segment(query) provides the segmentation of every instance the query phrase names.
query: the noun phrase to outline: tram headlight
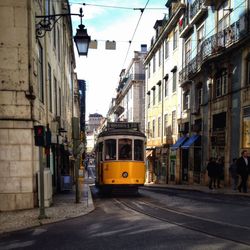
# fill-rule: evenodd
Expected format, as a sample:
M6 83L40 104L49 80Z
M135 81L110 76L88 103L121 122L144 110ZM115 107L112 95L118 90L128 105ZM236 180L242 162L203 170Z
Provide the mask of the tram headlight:
M128 177L128 173L127 172L123 172L122 175L123 178L127 178Z

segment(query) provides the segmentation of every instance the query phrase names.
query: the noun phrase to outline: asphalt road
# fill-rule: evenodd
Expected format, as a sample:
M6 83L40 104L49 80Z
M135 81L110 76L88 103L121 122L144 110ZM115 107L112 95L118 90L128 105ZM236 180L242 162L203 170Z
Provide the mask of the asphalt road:
M154 189L154 192L147 189L141 190L139 196L123 197L102 197L98 196L97 190L93 187L93 193L96 209L92 213L75 219L0 236L0 249L84 249L88 250L111 249L202 249L250 249L250 244L247 235L250 235L250 201L248 197L240 200L236 197L199 193L190 191L168 190L160 190Z

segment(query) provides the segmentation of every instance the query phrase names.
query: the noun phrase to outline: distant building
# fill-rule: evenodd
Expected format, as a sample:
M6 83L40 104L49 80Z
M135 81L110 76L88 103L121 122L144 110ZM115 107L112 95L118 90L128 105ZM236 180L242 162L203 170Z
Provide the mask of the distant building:
M141 45L141 51L134 51L134 56L131 61L127 69L122 69L120 74L120 78L117 89L116 98L112 100L107 116L108 120L113 121L139 122L141 131L145 133L145 71L143 63L147 53L147 45Z
M87 123L87 130L88 134L90 132L96 131L100 125L103 118L103 116L101 114L95 113L94 114L90 114L89 117L89 119Z

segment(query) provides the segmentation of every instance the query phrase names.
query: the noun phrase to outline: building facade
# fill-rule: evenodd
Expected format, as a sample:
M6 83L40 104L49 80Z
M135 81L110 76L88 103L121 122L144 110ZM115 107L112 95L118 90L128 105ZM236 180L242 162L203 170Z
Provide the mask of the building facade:
M108 113L108 119L112 121L140 122L140 130L145 133L145 75L145 71L143 63L147 52L147 45L141 45L141 51L134 51L134 55L130 63L127 68L122 70L120 74L120 78L117 89L116 98L114 99Z
M186 1L186 9L181 21L181 32L180 34L183 39L183 66L180 72L180 84L183 90L183 95L182 99L183 107L182 111L183 113L182 119L178 121L179 125L184 128L184 132L193 142L188 145L179 147L182 154L182 169L187 161L188 163L189 183L206 183L206 179L204 174L207 162L210 157L214 157L222 162L223 168L223 173L221 177L225 185L230 185L229 168L233 158L239 157L241 149L250 149L249 138L249 97L249 41L250 37L249 28L249 1L208 1L201 0L197 1Z
M32 208L37 205L37 194L38 190L37 175L39 168L39 163L48 169L51 176L54 191L60 189L61 176L70 173L69 150L71 143L71 121L73 113L74 97L73 90L77 80L74 70L75 62L72 38L72 28L70 16L60 18L52 29L44 34L42 30L35 29L46 24L46 20L35 16L61 14L70 12L68 1L31 0L25 1L15 0L17 1L1 1L0 6L1 33L5 35L0 37L1 42L0 51L0 76L1 80L0 93L0 190L0 211ZM51 131L51 145L46 147L39 156L38 149L34 141L34 125L44 125L47 131Z
M169 183L170 181L175 183L179 182L180 176L179 169L179 164L176 150L170 150L170 146L178 140L178 133L177 120L181 114L181 94L182 90L178 83L179 76L178 72L182 65L182 43L179 37L179 20L185 9L185 5L180 1L169 1L165 4L168 10L168 16L161 20L157 20L154 27L155 31L155 35L151 41L151 47L145 59L146 77L146 105L145 112L147 140L147 182Z
M145 60L146 74L146 129L148 137L147 146L147 156L148 172L147 180L162 183L176 183L199 184L207 184L206 166L209 158L214 157L220 161L223 166L222 182L226 185L230 185L229 166L233 158L239 156L241 149L250 149L249 140L249 77L249 1L215 1L203 0L173 1L169 0L166 4L169 14L165 19L156 21L155 26L156 35L151 43L151 47Z

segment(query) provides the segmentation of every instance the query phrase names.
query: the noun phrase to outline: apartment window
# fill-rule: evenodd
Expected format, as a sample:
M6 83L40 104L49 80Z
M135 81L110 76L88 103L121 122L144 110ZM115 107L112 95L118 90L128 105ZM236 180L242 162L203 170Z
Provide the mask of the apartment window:
M156 95L155 91L155 87L152 88L153 94L153 105L155 105L155 98L156 100L155 96L156 98L155 94Z
M185 60L185 65L188 65L189 61L190 63L191 57L191 39L189 39L185 44L185 54L184 52Z
M155 138L155 120L153 120L152 125L152 137Z
M55 50L56 48L56 23L53 29L52 28L53 34L53 44ZM51 14L55 15L55 11L54 6L52 10L54 12Z
M53 93L52 84L52 76L51 67L49 63L48 65L48 80L49 94L49 98L48 102L49 100L48 106L49 104L49 111L52 112L52 91Z
M165 40L165 58L166 60L169 56L169 41L167 40Z
M165 83L164 88L164 96L167 97L168 95L168 90L169 86L168 81L168 73L164 78Z
M168 116L166 113L164 116L164 136L166 136L167 132L166 134L167 130L167 124Z
M196 103L198 106L202 105L202 89L203 91L202 87L198 87L197 89L196 87Z
M161 135L161 117L158 117L158 131L157 131L158 133L158 137L162 136Z
M161 56L162 53L161 48L160 46L158 53L159 59L158 57L158 62L159 66L161 66L162 54Z
M54 78L54 96L55 94L54 99L55 114L57 117L58 113L58 102L57 104L58 96L57 85L57 81L55 77Z
M190 95L190 91L186 91L185 93L184 91L183 98L183 110L185 110L189 109L189 103Z
M197 31L197 52L199 53L201 50L201 46L203 41L204 35L204 26L202 25Z
M216 80L215 93L216 97L219 97L225 95L227 93L227 89L228 81L227 71L223 71L223 72L218 75L217 74Z
M147 94L147 105L148 103L147 107L150 108L150 91L148 91Z
M173 80L172 91L173 93L176 92L177 77L177 67L174 67L173 71L172 69L173 75Z
M155 66L156 62L156 59L154 54L153 59L153 72L155 72L156 68L156 64Z
M58 58L59 63L61 59L61 53L60 55L61 50L60 41L61 43L60 34L60 30L58 26L57 28L57 39L58 47L57 45L58 51L57 50L58 56L57 54Z
M172 111L172 131L174 135L176 132L176 111Z
M44 103L44 84L43 67L43 49L39 41L38 44L38 78L39 94L39 98L42 103Z
M176 30L178 29L174 30L173 39L173 49L174 51L177 47L178 41L178 30Z
M246 70L247 68L246 72L247 76L246 74L246 81L247 85L250 85L250 55L249 53L247 58L246 65Z
M59 90L58 94L59 100L58 99L59 103L58 107L59 111L59 114L61 117L62 113L62 108L61 110L62 104L62 96L61 89L59 86Z
M161 81L160 81L157 83L158 87L158 102L161 102L162 93L161 88Z
M218 10L218 32L222 31L227 27L229 26L229 20L230 12L229 1L227 0L225 1L223 2L225 3L222 3Z
M148 66L148 78L150 78L151 68L151 63L149 63Z

